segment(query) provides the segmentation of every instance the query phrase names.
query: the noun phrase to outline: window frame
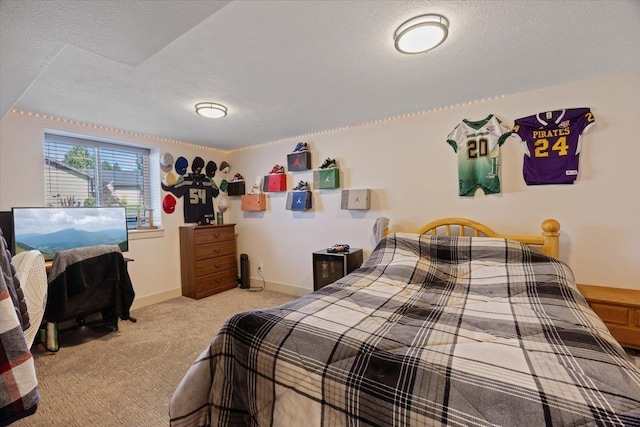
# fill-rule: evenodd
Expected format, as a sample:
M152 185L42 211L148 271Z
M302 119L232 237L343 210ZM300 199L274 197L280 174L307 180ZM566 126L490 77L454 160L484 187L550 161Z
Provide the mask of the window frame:
M50 157L52 153L48 148L48 143L61 144L85 147L91 150L95 150L92 159L94 163L93 170L94 176L89 178L92 182L88 184L88 196L94 197L96 206L110 206L102 200L101 188L97 188L96 182L103 182L103 174L105 170L101 167L104 157L110 157L104 154L101 150L110 150L128 153L142 156L142 175L140 183L142 187L142 199L136 199L139 203L133 206L152 207L154 201L151 177L152 172L151 161L153 149L117 141L106 141L87 136L67 136L46 131L43 139L45 205L50 205L52 197L50 190L52 186L50 167L52 161L60 164L60 160ZM128 225L129 231L136 230L137 221L135 219L138 209L129 207L126 202L120 204L127 207ZM77 174L85 171L76 169ZM156 223L159 218L154 215ZM65 167L72 168L66 164Z

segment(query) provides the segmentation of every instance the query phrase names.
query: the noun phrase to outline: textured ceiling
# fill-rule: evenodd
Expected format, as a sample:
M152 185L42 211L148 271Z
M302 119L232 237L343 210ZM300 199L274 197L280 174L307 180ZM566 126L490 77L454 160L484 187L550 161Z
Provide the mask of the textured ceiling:
M493 96L511 94L640 68L640 1L293 1L86 1L0 0L0 113L2 117L12 108L229 150ZM437 49L422 55L402 55L394 49L392 35L398 25L414 15L439 12L450 20L449 38ZM194 104L204 101L220 102L229 108L229 116L218 121L195 115ZM561 99L549 107L564 106Z

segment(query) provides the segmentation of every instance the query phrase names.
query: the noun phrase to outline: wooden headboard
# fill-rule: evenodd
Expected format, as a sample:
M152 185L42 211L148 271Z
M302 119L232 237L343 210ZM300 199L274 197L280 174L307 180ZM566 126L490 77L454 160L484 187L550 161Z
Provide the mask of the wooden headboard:
M527 245L540 246L544 254L555 257L559 257L559 237L560 223L554 219L547 219L543 221L541 227L543 232L538 236L514 235L506 235L497 233L488 227L473 220L462 218L444 218L428 223L415 232L418 234L426 234L450 236L452 235L465 236L481 236L507 238L513 240L515 240Z

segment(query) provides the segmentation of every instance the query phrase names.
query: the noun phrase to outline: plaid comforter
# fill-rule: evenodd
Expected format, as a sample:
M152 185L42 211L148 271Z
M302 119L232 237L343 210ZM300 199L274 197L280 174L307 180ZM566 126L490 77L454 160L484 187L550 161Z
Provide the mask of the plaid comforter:
M26 341L22 326L18 317L19 312L12 298L12 294L17 294L19 283L15 269L11 263L10 254L6 246L6 242L0 230L0 426L6 426L21 418L31 415L37 410L40 399L34 361Z
M430 425L575 426L599 425L640 426L640 373L576 289L572 272L564 263L536 252L516 242L497 238L419 236L397 233L384 238L361 268L328 287L276 308L237 314L227 321L206 350L197 358L176 390L170 404L171 426L426 426Z

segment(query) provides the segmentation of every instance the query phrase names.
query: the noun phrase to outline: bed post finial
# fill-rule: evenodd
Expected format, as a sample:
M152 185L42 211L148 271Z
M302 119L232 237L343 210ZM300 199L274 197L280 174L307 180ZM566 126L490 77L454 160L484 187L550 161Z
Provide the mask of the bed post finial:
M547 219L543 221L542 226L543 234L542 232L543 239L544 237L543 252L546 254L557 258L559 255L559 236L560 224L557 220L553 219Z

